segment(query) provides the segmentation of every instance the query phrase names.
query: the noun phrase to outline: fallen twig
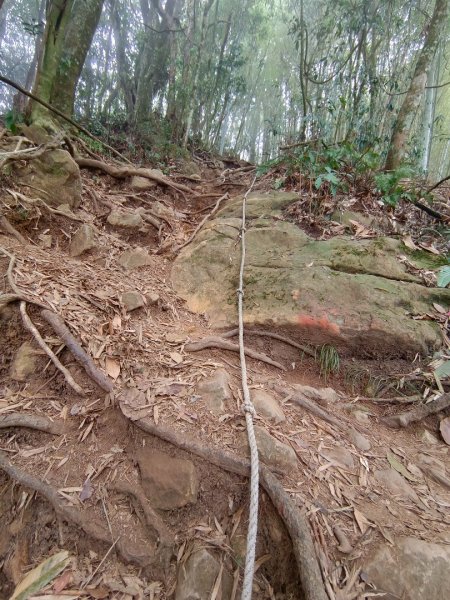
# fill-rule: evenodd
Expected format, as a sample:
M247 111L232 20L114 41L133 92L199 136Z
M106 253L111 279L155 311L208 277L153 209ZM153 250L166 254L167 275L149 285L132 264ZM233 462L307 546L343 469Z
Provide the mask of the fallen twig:
M232 351L239 353L239 346L220 337L208 337L196 342L191 342L185 345L184 349L189 352L194 352L209 348L215 348ZM259 360L284 371L287 370L285 366L275 361L266 355L258 352L249 348L245 348L245 354L250 357Z
M101 388L107 392L112 392L113 386L104 373L97 368L92 359L84 350L69 330L62 319L56 314L49 310L42 310L41 315L51 326L74 356L74 357L82 366L88 374Z
M305 518L299 511L280 483L267 467L260 465L260 479L261 483L284 522L291 538L305 600L328 600L325 591L308 523ZM134 418L132 410L121 400L120 407L124 415L133 422L137 427L205 460L232 473L248 477L250 472L250 464L248 460L236 456L224 451L205 445L198 441L188 437L185 433L180 434L173 430L160 425L156 426L149 418L138 419Z
M386 425L393 428L397 428L406 427L412 423L422 420L431 415L439 412L449 407L450 405L450 393L445 393L437 399L427 404L422 404L409 411L382 418L381 421Z
M53 421L47 417L40 415L36 415L27 413L14 412L0 416L0 429L12 427L23 427L38 430L55 435L60 435L63 431L63 426L59 423Z
M20 303L20 311L25 328L33 335L40 348L44 351L53 363L61 372L64 376L67 382L78 394L83 395L85 394L84 390L76 383L68 370L59 360L43 339L39 332L32 322L26 311L26 305L23 299Z
M218 199L211 212L206 215L200 222L197 226L194 231L188 239L188 240L179 246L175 248L174 252L178 252L186 246L191 243L197 234L206 222L209 219L216 213L220 205L223 200L228 199L229 195L226 193Z

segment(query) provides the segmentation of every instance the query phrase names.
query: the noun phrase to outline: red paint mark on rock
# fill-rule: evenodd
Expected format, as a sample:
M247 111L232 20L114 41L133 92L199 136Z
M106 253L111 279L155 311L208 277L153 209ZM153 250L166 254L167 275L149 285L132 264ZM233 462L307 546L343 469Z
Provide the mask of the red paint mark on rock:
M327 316L317 317L309 315L303 314L299 314L297 317L297 322L300 327L313 328L317 328L335 335L340 335L340 328L337 324L330 322Z

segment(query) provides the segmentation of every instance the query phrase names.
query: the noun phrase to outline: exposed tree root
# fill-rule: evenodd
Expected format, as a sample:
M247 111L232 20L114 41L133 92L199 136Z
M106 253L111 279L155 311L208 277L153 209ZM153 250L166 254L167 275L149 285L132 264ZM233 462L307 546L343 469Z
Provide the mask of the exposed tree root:
M35 305L39 306L44 309L48 308L46 305L28 297L20 290L16 284L12 275L16 259L15 255L0 247L0 252L2 253L10 259L9 265L6 273L9 286L10 286L14 294L4 294L0 295L0 309L10 303L18 300L22 300Z
M91 159L76 157L77 164L82 168L96 169L100 170L117 179L124 179L133 176L140 176L155 181L161 185L171 188L181 193L185 196L185 193L196 195L189 187L172 181L166 177L158 175L154 170L145 168L140 168L124 166L120 167L108 164L102 161Z
M222 201L229 198L228 192L218 199L212 211L205 216L200 222L197 226L194 231L188 239L182 245L178 246L174 249L174 252L178 252L186 246L189 245L206 222L208 220L216 213L219 208Z
M93 518L89 511L85 512L74 507L63 504L64 501L58 493L53 487L39 479L17 467L9 461L4 452L0 451L0 469L6 473L13 481L37 493L44 498L50 503L58 517L74 524L84 531L86 535L110 546L112 542L110 530ZM135 552L132 546L128 545L125 538L121 538L117 544L118 553L125 562L131 562L142 567L146 567L157 562L160 555L150 556L142 552Z
M196 342L191 342L185 345L184 349L189 352L194 352L209 348L215 348L232 351L239 353L239 346L220 337L208 337L204 339ZM245 354L250 357L259 360L284 371L287 370L285 366L273 360L265 354L256 351L246 347Z
M26 413L13 412L8 414L0 416L0 429L12 427L21 427L33 429L45 432L54 435L60 435L63 431L63 426L61 423L55 422L45 416Z
M46 210L52 214L62 216L71 220L84 223L84 219L75 215L69 211L64 211L57 209L53 208L46 203L42 198L31 198L19 192L7 188L7 192L13 196L17 202L23 202L27 204L33 204L42 206Z
M66 367L64 367L57 357L45 342L37 329L32 322L26 311L26 305L24 301L20 301L20 311L25 328L32 334L40 348L44 351L56 367L64 376L69 386L80 395L84 395L84 391L74 380L72 376Z
M168 566L168 560L170 560L175 542L175 538L162 519L151 506L142 488L139 484L122 481L113 483L108 485L108 489L112 490L131 497L132 501L136 502L138 506L144 514L145 526L149 528L153 533L156 532L160 546L159 552L165 553L166 566Z
M112 382L106 377L101 370L97 368L92 359L84 350L69 330L62 319L56 314L49 310L42 310L41 315L51 326L71 352L76 360L80 363L86 372L101 388L107 392L111 392L113 388Z
M381 421L386 425L393 428L397 428L406 427L412 423L422 420L430 415L435 414L449 407L450 405L450 393L446 393L439 398L427 404L421 404L409 411L382 418Z
M48 143L41 145L37 147L29 148L22 150L17 149L13 151L9 152L0 152L0 172L9 162L18 161L22 161L31 160L37 158L41 156L48 150L57 148L60 144L60 139L56 139Z
M284 522L291 538L304 594L305 600L327 600L310 530L308 523L303 515L299 511L280 483L267 467L261 465L260 469L261 483ZM120 407L124 415L133 422L139 428L205 460L223 469L239 475L248 477L250 472L250 464L248 460L236 456L222 450L207 446L196 440L160 425L156 426L149 418L135 419L132 410L122 401Z
M245 335L254 335L258 336L267 337L278 340L300 350L311 357L316 358L316 352L310 348L304 345L298 343L291 339L276 333L266 330L262 330L246 329L244 332ZM221 334L222 338L226 338L237 336L239 331L237 328Z
M26 245L28 244L28 242L11 224L5 216L1 215L0 218L0 226L8 233L16 238L21 244Z

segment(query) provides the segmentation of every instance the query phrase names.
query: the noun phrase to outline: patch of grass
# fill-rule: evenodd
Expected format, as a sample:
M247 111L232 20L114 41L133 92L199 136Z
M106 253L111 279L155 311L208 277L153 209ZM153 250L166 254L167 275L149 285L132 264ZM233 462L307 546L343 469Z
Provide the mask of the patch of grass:
M339 354L335 346L329 344L325 344L320 348L319 355L320 374L326 381L331 373L338 373L340 368L340 359Z

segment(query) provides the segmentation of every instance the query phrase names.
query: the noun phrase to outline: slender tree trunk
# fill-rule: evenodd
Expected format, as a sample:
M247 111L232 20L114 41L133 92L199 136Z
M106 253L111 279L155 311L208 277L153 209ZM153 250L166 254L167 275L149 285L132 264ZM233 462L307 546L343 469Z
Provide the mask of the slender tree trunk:
M385 165L385 170L393 170L399 167L405 157L407 144L414 116L420 103L426 85L428 72L432 63L435 52L441 37L447 25L449 0L436 0L434 9L422 49L420 52L411 83L403 101L394 126Z

